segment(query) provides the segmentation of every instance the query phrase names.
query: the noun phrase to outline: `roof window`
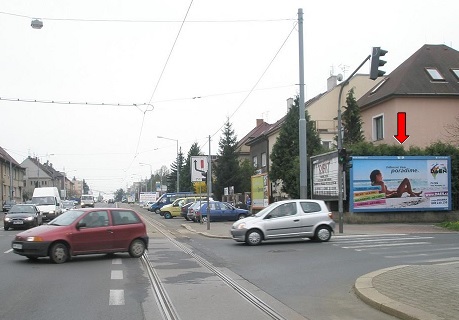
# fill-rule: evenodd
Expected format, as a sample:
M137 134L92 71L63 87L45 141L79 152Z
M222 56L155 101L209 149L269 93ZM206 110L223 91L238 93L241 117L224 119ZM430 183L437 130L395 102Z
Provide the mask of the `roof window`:
M431 67L427 67L426 70L429 75L433 81L444 81L445 79L441 73L435 68Z
M459 68L453 68L451 69L450 69L457 79L459 80Z
M374 94L388 79L387 77L385 78L381 81L380 82L370 93L370 95Z

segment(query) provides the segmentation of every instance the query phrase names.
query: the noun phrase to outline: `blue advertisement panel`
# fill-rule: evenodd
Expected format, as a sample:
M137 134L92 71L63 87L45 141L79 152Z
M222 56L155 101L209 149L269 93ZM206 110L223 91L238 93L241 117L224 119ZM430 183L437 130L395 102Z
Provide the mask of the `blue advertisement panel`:
M352 156L353 165L350 174L350 211L355 212L422 211L451 210L451 171L450 156L396 156L388 157L366 156Z

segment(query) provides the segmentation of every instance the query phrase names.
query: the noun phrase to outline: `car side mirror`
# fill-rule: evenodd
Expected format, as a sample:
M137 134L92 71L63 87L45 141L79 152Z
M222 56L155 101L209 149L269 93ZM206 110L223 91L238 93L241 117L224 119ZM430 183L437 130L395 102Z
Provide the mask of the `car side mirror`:
M76 227L79 231L80 228L86 227L87 226L85 222L79 222Z

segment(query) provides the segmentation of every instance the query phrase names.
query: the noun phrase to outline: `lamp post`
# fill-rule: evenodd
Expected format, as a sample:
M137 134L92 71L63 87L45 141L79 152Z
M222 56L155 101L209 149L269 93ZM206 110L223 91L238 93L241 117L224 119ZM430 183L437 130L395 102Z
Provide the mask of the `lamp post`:
M150 167L150 176L151 188L151 192L153 192L153 186L152 171L152 166L150 164L144 163L139 163L139 165L144 165L144 166L146 165Z
M180 189L179 186L180 179L179 156L179 141L176 139L169 138L161 136L157 136L157 138L165 139L167 140L176 141L177 145L177 184L176 188L177 192L178 193Z

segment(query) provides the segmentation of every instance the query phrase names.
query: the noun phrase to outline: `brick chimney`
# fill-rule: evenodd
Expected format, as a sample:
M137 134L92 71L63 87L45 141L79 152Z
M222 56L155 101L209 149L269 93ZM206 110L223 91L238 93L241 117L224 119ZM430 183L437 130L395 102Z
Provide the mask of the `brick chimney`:
M256 119L256 125L257 127L261 125L262 123L263 125L264 120L262 119Z

